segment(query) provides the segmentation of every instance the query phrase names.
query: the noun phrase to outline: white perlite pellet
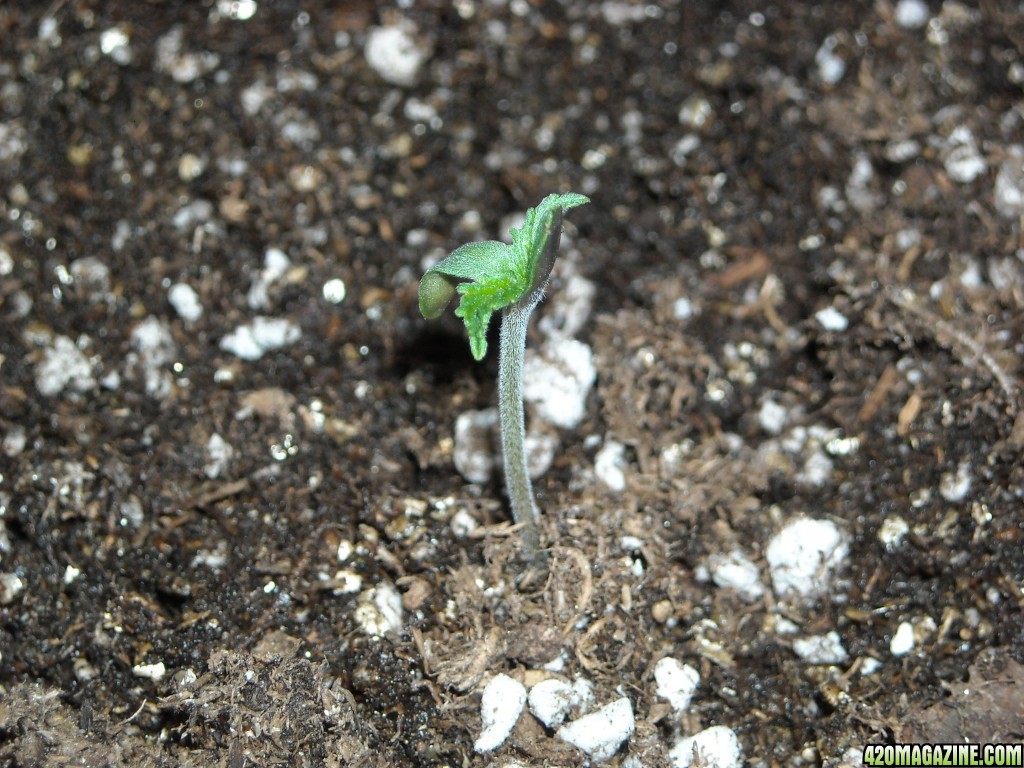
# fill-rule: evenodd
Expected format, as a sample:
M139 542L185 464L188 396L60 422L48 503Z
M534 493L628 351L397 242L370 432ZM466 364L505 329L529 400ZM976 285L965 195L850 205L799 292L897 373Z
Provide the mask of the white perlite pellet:
M765 551L766 558L769 564L774 591L779 598L795 597L810 602L828 593L835 573L844 563L848 554L848 543L846 535L831 521L800 517L791 521L771 539Z
M536 415L547 423L567 429L576 428L585 416L586 398L596 378L596 369L590 347L576 340L556 337L544 343L539 352L527 349L523 379L523 396L525 401L532 406Z
M518 720L527 700L526 690L522 683L504 674L497 674L489 681L483 692L481 703L482 732L474 743L474 750L479 753L490 751L498 747L505 742Z
M626 477L624 471L626 465L625 458L625 445L615 441L607 441L595 456L595 475L602 484L614 491L623 491L626 487Z
M816 635L794 640L793 645L794 652L803 660L812 664L841 664L847 660L848 655L837 632L831 631L823 635Z
M740 768L743 763L742 747L735 733L726 726L713 726L678 742L668 755L676 768L689 768L694 761L695 754L700 760L699 764L704 768Z
M253 361L261 359L266 352L283 347L296 341L301 337L301 328L289 319L258 316L251 323L240 325L220 341L220 348L244 360Z
M700 676L697 670L690 665L681 663L677 659L670 657L664 657L657 662L654 672L658 695L668 700L674 712L679 713L686 711L700 683Z
M558 678L551 678L538 683L530 689L528 700L531 712L548 728L554 728L560 725L573 709L584 710L592 704L594 696L594 685L587 679L579 678L572 684Z
M913 649L915 644L915 637L913 628L910 623L905 621L900 624L890 643L890 652L897 657L905 655Z
M403 618L401 597L396 588L388 582L383 582L377 586L363 591L360 595L354 618L362 630L371 637L379 637L391 632L399 632L403 625Z
M146 664L136 665L132 667L132 672L134 676L155 681L162 680L166 674L166 665L162 662L158 662L153 664Z
M624 697L614 701L598 710L559 728L556 734L559 738L575 746L599 763L611 758L632 734L635 727L635 720L631 702Z
M387 82L401 86L412 86L416 81L420 69L430 53L426 48L420 46L414 38L411 25L400 24L395 26L378 27L372 28L367 36L364 53L367 62L374 71Z
M489 480L498 460L494 448L494 432L498 419L497 408L462 412L456 419L454 430L453 462L457 471L470 483L483 483Z
M93 363L75 344L72 340L64 336L56 336L53 340L52 345L44 351L42 358L35 368L35 381L38 391L45 396L53 396L68 388L78 392L85 392L95 388L96 382L93 376Z
M196 322L201 318L204 310L198 293L189 285L185 283L175 283L168 291L168 300L178 315L188 322Z
M926 3L921 0L899 0L894 9L894 17L897 24L904 29L918 29L922 27L927 23L930 16L930 12Z
M829 306L815 313L815 318L824 330L832 332L841 332L846 330L849 325L849 321L847 317L833 307Z
M727 554L714 554L709 557L707 566L713 581L718 587L734 590L739 597L746 602L753 603L760 599L764 593L764 587L761 581L759 569L740 549L734 549Z
M789 412L783 407L775 401L771 399L767 399L762 403L758 413L758 423L765 432L771 435L779 435L785 427L789 419Z

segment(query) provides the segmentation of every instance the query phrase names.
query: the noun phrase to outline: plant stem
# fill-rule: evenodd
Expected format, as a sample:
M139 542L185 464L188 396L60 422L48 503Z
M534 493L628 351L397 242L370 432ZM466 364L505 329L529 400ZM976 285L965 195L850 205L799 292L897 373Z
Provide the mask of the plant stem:
M558 250L561 232L562 216L560 210L549 222L545 240L533 284L520 300L504 309L500 333L499 368L499 408L502 448L506 488L514 521L522 526L523 552L529 560L535 559L539 551L538 509L535 502L528 470L525 446L525 421L522 392L526 340L530 316L544 295Z
M514 522L523 525L522 537L525 556L532 560L539 550L538 510L534 500L527 464L525 448L525 419L522 395L523 383L523 365L529 318L542 292L538 292L537 299L528 305L514 304L504 309L500 332L499 378L499 411L505 480Z

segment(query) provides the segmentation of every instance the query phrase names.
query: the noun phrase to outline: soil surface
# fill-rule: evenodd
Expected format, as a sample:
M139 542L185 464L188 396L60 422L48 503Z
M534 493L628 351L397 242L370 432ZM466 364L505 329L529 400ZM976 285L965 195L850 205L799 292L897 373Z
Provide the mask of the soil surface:
M1024 412L1020 390L1024 367L1024 15L1009 2L808 3L461 0L450 2L7 2L0 6L0 761L2 766L575 766L597 762L526 710L497 749L478 754L482 689L499 672L530 686L546 678L593 685L593 700L567 713L570 720L625 697L636 719L631 734L605 761L630 768L686 765L676 743L714 725L736 736L747 765L859 765L864 745L911 741L1024 741ZM530 426L552 450L536 483L547 562L524 566L498 476L471 484L455 469L457 418L494 406L497 360L474 363L456 317L427 324L417 313L417 281L427 265L467 240L496 238L547 193L573 190L593 201L569 214L560 262L529 345L570 337L597 369L575 427L552 426L530 406ZM814 522L824 541L799 540L795 556L819 558L792 588L776 556L793 524ZM668 656L700 675L692 700L674 708L654 670Z

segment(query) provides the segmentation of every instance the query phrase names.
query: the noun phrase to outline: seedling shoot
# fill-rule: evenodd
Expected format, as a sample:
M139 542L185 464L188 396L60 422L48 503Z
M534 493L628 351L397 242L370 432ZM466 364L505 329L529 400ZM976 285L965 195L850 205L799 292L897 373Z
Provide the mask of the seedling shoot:
M514 521L521 525L524 553L531 559L539 552L538 512L527 468L525 448L525 423L522 395L523 364L529 318L545 292L558 251L564 211L588 203L589 199L581 194L567 193L546 196L537 207L528 210L522 227L510 229L512 245L496 241L484 241L465 244L427 271L420 282L419 303L421 314L427 319L438 318L457 293L461 298L455 313L466 324L473 359L482 360L487 351L487 330L492 314L501 310L499 362L499 416L505 481Z

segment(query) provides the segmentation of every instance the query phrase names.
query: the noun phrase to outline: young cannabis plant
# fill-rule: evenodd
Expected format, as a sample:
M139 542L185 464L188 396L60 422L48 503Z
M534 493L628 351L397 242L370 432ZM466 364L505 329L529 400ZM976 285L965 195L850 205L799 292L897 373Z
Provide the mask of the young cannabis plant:
M487 350L487 329L493 312L502 311L499 359L499 412L505 480L514 521L521 524L525 555L532 558L539 549L538 513L527 468L525 448L525 423L522 396L523 363L529 318L545 291L558 252L564 211L588 203L589 198L575 193L547 195L536 208L528 210L523 227L510 229L512 245L496 241L482 241L463 245L425 273L420 283L419 304L421 313L427 320L439 317L457 292L462 297L454 314L464 320L469 336L471 351L476 360L482 360Z

